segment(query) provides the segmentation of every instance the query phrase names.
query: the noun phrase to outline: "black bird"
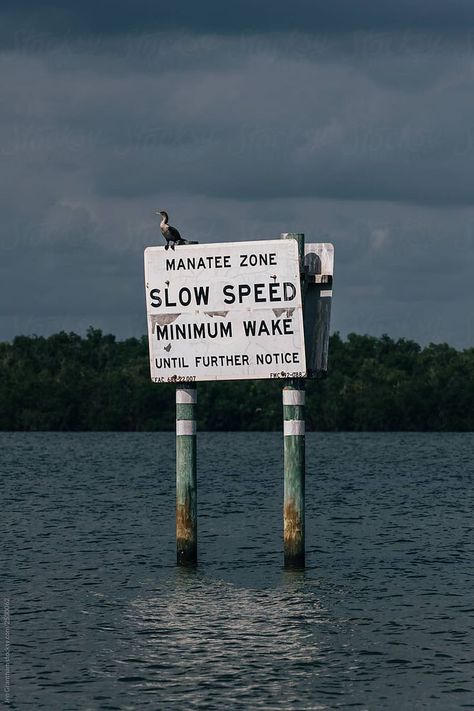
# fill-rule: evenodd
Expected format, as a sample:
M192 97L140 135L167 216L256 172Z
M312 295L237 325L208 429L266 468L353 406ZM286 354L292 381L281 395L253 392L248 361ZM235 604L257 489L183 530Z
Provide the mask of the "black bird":
M165 247L166 251L170 246L174 251L176 243L180 244L184 242L178 230L174 227L168 224L168 214L164 211L158 211L154 214L161 215L160 229L163 236L167 242Z

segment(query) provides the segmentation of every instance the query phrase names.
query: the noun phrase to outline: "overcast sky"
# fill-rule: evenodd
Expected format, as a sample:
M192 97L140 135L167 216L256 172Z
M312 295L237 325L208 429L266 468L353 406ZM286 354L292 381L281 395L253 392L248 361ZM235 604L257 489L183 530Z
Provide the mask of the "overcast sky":
M123 337L146 332L143 274L143 247L163 243L153 211L164 208L185 237L205 242L269 239L289 231L305 232L307 241L333 241L336 253L332 330L412 338L422 343L446 341L458 347L474 346L474 3L470 0L399 0L396 4L372 0L217 1L168 3L152 0L39 4L34 0L2 0L0 7L0 210L0 341L22 334L49 334L60 330L84 332L90 324Z

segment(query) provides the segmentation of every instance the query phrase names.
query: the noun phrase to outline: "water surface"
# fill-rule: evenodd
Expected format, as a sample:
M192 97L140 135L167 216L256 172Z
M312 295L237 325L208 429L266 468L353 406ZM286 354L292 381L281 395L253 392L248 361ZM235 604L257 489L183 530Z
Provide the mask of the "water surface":
M307 434L307 568L303 573L282 570L282 436L277 433L205 433L199 435L199 565L196 570L176 569L174 533L174 434L142 434L0 434L0 468L2 479L2 592L10 607L10 706L16 709L296 709L429 709L433 711L474 708L474 611L473 584L474 434Z

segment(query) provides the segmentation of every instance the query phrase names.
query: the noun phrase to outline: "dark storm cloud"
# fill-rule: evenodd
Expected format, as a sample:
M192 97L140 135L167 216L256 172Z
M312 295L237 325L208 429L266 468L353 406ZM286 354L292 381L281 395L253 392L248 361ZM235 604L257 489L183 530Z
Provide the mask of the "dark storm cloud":
M323 63L304 58L293 59L273 45L251 55L231 38L208 46L208 63L196 68L194 58L198 48L188 54L179 43L156 35L154 39L157 55L165 44L181 63L179 73L153 60L154 71L137 69L129 58L121 73L111 69L112 56L76 56L73 67L51 64L49 55L40 61L25 56L15 64L19 82L5 86L3 153L16 170L15 154L33 162L49 155L66 174L70 164L72 177L86 169L95 193L105 198L152 197L162 191L242 200L294 198L316 198L374 200L441 206L473 204L474 200L474 105L471 98L472 69L470 56L444 54L435 73L431 63L401 56L349 65L327 51ZM234 63L219 63L220 56L230 54ZM55 108L44 117L44 104Z
M50 332L59 328L84 330L90 323L125 336L144 332L142 247L161 242L153 209L165 208L185 236L205 242L276 238L281 231L304 231L309 241L333 241L337 247L334 327L347 331L387 332L426 341L446 339L459 346L474 342L472 270L474 249L474 155L473 55L469 28L474 18L474 4L461 2L343 3L265 3L165 5L161 3L61 4L61 12L53 5L3 3L5 51L0 54L0 180L0 339L24 332Z
M138 250L132 242L123 241L119 249L100 240L105 227L95 222L90 213L84 208L63 205L52 208L44 222L32 222L27 213L20 216L17 222L9 224L8 239L0 243L0 328L3 338L21 334L42 334L62 330L83 332L91 325L125 335L134 335L145 331L146 325L144 314L140 314L143 304L142 254L143 244Z
M40 5L34 0L4 0L2 6L5 13L13 19L20 18L24 27L30 26L36 30L61 34L67 32L72 36L90 34L114 34L185 29L204 33L262 32L287 31L292 29L312 33L336 33L357 31L428 30L437 29L446 32L464 30L474 19L474 8L471 0L399 0L395 3L385 3L378 0L297 0L291 3L279 3L272 0L241 0L235 3L226 3L219 0L207 0L203 2L167 2L152 0L119 0L112 3L100 2L47 2Z

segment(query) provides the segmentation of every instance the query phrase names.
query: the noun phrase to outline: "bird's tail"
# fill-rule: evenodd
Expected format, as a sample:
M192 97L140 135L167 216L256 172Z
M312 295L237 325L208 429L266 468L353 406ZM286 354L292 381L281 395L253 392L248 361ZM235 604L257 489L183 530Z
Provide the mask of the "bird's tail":
M181 238L181 239L176 241L176 244L179 245L191 245L198 244L198 242L194 240L189 240Z

